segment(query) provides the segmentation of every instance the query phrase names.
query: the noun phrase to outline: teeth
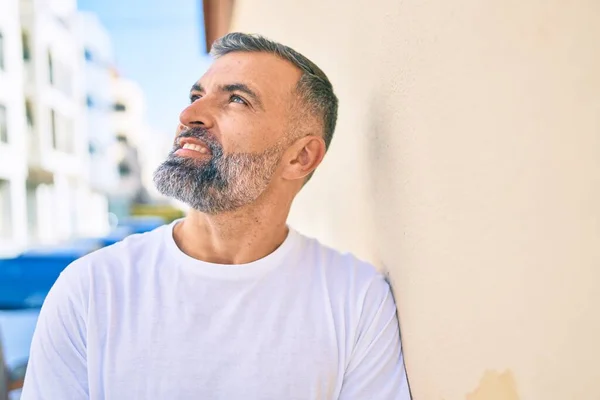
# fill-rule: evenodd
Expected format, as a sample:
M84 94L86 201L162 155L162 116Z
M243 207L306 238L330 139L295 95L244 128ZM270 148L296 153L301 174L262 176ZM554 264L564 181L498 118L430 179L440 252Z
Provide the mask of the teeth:
M185 143L182 148L185 149L187 149L199 152L203 154L205 154L207 153L207 149L203 146L195 144L187 143Z

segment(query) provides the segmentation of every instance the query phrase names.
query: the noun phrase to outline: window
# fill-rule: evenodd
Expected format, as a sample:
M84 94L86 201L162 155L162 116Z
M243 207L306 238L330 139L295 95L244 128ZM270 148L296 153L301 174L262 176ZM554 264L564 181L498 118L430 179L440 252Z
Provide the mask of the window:
M0 105L0 142L3 143L8 143L8 128L7 123L8 125L7 116L7 110L5 106L4 105Z
M22 38L22 56L24 61L29 61L31 57L31 53L29 35L27 31L23 30L21 34Z
M28 98L25 102L25 106L26 118L28 127L33 128L35 125L33 107L31 102Z
M120 177L124 178L132 174L132 170L130 165L126 160L122 160L118 165L118 170Z
M73 94L73 75L71 67L66 63L62 62L59 58L55 57L49 49L47 56L48 81L51 86L60 91L67 96L71 97Z
M51 134L52 140L52 146L54 149L58 149L58 136L57 132L56 115L55 111L52 108L50 111Z
M38 194L37 192L38 186L34 183L27 181L26 184L26 199L27 211L28 233L31 239L37 239L39 236L39 229L38 206Z
M69 29L70 27L69 23L65 18L58 16L56 16L56 21L60 23L64 28Z
M50 51L49 50L47 55L48 63L48 74L49 82L52 86L54 83L54 68L53 57Z
M0 238L10 238L12 235L12 224L11 201L10 181L0 179Z
M0 70L4 70L5 69L4 54L4 40L2 32L0 32Z
M118 102L120 103L115 103L114 106L113 105L115 111L119 112L123 112L127 110L127 108L125 104Z
M62 151L72 154L75 153L75 143L74 128L74 124L72 119L63 117L61 122L62 138Z
M52 109L50 111L52 145L53 149L66 153L75 153L74 122L70 119Z

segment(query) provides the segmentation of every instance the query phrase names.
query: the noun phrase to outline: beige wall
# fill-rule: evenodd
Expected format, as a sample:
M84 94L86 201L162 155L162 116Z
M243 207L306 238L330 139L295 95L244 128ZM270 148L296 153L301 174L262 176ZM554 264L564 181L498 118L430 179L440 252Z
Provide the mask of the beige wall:
M238 0L233 29L261 33L291 45L314 60L330 75L342 103L335 142L322 168L299 197L290 221L301 230L373 261L390 271L399 307L409 374L415 400L600 399L600 76L600 3L596 0L561 1L555 0L436 0L430 1Z

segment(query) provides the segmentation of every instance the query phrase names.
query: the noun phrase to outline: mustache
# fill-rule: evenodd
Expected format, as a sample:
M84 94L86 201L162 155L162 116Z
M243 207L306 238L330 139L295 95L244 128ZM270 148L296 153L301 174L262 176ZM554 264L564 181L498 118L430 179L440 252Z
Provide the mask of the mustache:
M181 131L177 137L176 144L175 142L174 150L180 149L179 140L185 138L192 138L196 139L201 140L208 146L212 154L215 155L222 154L223 150L220 143L207 129L203 128L188 128L188 129Z

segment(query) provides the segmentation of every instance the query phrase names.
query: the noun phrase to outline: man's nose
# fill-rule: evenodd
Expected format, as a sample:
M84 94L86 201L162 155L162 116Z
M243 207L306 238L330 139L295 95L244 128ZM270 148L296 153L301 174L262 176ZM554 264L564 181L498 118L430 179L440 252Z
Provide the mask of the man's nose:
M207 129L213 128L214 122L214 118L210 110L210 106L204 97L193 102L182 111L179 118L181 124L189 128L200 127Z

